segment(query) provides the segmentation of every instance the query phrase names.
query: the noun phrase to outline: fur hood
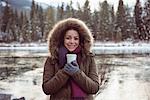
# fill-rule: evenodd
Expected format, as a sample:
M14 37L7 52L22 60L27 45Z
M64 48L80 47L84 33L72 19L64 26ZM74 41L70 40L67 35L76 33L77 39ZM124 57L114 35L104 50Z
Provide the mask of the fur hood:
M90 53L91 51L91 47L93 43L93 38L92 34L88 28L83 21L82 21L78 19L72 18L68 18L66 19L65 19L56 23L52 30L49 32L48 39L48 47L50 55L53 58L57 58L58 54L58 48L62 45L63 41L63 38L67 30L72 29L76 29L74 30L78 31L79 35L81 40L80 39L80 44L83 52L86 54Z

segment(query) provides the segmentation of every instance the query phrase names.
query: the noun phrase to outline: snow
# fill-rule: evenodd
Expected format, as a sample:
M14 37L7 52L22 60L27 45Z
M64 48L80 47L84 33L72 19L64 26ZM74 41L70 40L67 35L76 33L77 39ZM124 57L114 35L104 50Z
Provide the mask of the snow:
M1 4L4 8L6 6L6 2L3 2L2 0Z
M150 43L140 42L136 43L128 42L121 42L117 43L109 42L104 43L100 42L96 42L93 47L93 52L96 54L124 54L139 53L150 53Z
M93 46L92 49L92 51L96 54L122 54L139 53L150 53L150 43L146 42L139 42L135 43L131 42L121 42L117 43L111 42L100 42L96 41ZM23 44L19 43L12 43L8 44L4 43L1 43L0 46L0 51L3 50L11 50L26 51L30 50L31 51L41 51L48 52L48 47L47 43L21 43Z

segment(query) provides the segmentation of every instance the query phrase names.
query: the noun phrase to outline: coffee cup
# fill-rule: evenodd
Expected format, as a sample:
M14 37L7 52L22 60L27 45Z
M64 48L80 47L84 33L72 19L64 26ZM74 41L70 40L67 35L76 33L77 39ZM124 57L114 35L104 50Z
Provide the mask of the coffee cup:
M67 59L67 63L71 63L72 61L76 60L77 56L76 54L68 54L66 55Z

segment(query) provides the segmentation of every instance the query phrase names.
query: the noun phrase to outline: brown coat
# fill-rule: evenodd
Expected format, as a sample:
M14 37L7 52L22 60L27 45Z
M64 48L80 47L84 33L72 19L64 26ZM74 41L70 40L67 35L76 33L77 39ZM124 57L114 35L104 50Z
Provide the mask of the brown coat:
M83 23L78 20L71 18L68 19L58 23L52 30L50 33L49 40L48 39L49 45L50 56L47 59L44 66L43 78L43 82L42 87L45 94L50 95L50 99L53 100L70 100L71 98L71 89L69 81L70 77L71 78L76 81L76 82L88 95L88 96L87 100L92 100L93 98L93 96L92 95L97 93L99 89L99 81L96 65L94 60L94 56L91 52L90 54L90 48L92 43L92 39L93 39L91 34L87 27ZM84 42L83 46L81 43L82 49L82 55L81 62L79 65L80 71L76 72L72 77L65 73L62 68L58 65L58 61L57 52L59 44L60 34L62 34L58 32L62 32L65 28L66 27L67 27L70 25L76 26L74 25L79 25L83 33L79 35L81 36L84 35ZM81 32L80 30L79 33L81 33Z

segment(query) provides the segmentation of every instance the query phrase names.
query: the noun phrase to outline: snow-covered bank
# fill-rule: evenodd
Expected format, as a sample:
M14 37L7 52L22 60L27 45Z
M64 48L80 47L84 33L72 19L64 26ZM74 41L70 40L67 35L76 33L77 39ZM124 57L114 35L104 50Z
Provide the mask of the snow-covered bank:
M119 43L111 42L100 42L96 41L95 43L94 41L94 46L99 47L131 47L138 46L142 47L140 46L144 47L142 46L150 47L150 42L141 42L143 41L139 42L135 42L137 43L131 42L127 42L129 41L123 42L117 42ZM47 48L47 43L46 42L42 43L38 42L30 43L24 43L14 42L12 43L0 43L0 48L5 47L42 47L46 46Z
M143 41L139 42L134 42L136 43L132 42L127 42L129 41L124 42L120 42L116 43L112 42L100 42L96 41L94 44L94 46L103 47L142 47L140 46L145 47L150 47L150 42L141 42Z
M111 42L95 42L92 49L95 54L125 54L140 53L140 54L143 53L150 53L150 43L142 42L132 43L134 42L121 42L117 43ZM48 47L47 43L22 43L24 44L16 43L7 44L3 43L0 43L0 50L1 52L6 50L11 51L35 51L47 53L48 51Z
M93 47L93 49L92 49L95 54L129 54L138 53L136 54L150 53L150 43L142 42L132 43L134 42L121 42L117 43L109 42L96 42Z
M13 42L11 43L0 43L0 47L32 47L43 46L47 46L47 43L46 42L42 43L40 42L26 43Z

